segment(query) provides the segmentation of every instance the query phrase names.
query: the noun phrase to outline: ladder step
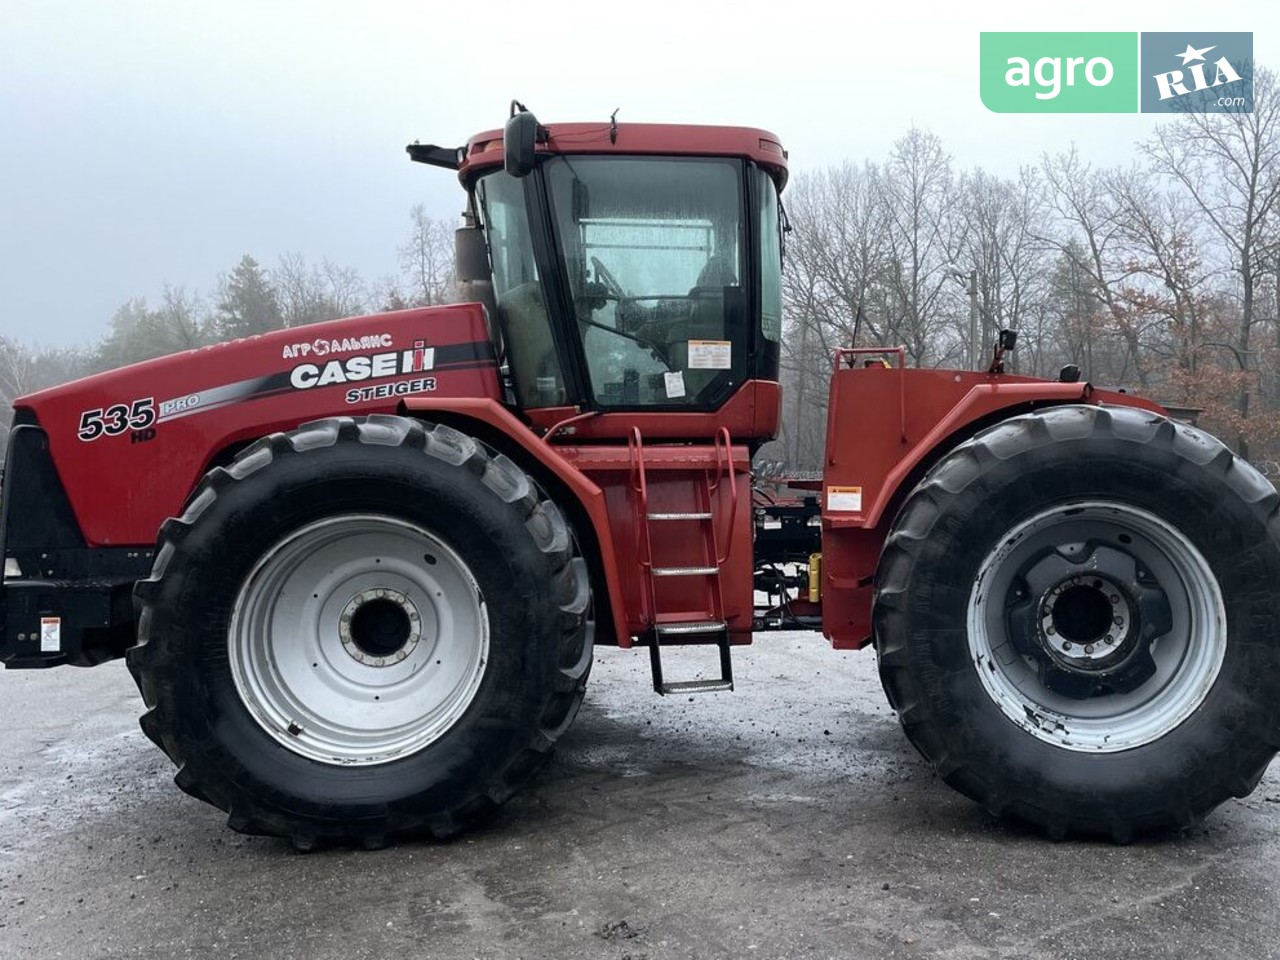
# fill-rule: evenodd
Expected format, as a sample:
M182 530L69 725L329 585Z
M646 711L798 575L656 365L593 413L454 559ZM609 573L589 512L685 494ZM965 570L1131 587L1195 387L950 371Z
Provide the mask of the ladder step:
M727 625L723 620L708 620L706 621L687 621L664 623L658 622L654 628L660 636L672 635L686 635L719 632L726 629Z
M713 692L720 691L731 691L735 688L732 680L718 679L681 681L661 684L660 694Z
M648 513L646 518L652 521L706 520L712 519L712 513L708 511L704 512L662 512Z
M718 573L719 568L715 566L685 566L683 567L652 567L652 574L656 577L679 576L706 576Z

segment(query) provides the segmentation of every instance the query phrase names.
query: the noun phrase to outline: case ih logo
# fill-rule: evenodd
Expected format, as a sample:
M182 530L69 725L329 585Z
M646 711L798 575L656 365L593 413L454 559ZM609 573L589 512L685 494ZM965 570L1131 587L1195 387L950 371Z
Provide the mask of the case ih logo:
M426 346L425 340L416 340L410 350L351 356L341 360L331 360L323 364L305 363L295 366L290 373L290 385L299 390L385 378L431 370L434 366L434 348Z

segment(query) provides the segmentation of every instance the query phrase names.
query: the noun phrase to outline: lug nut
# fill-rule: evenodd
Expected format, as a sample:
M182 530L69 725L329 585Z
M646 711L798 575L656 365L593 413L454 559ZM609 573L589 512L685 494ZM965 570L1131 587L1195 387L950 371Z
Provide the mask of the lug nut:
M1091 655L1094 651L1094 646L1091 644L1087 644L1084 649L1085 655Z
M1068 641L1064 641L1062 644L1062 649L1065 651L1070 651L1072 648L1072 644Z

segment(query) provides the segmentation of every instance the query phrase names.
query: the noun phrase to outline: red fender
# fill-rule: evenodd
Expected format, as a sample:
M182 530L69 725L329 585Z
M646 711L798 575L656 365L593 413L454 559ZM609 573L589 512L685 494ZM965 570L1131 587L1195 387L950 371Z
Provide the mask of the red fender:
M859 648L870 642L873 581L883 543L899 505L923 474L939 458L989 424L1040 406L1070 403L1128 405L1165 413L1160 405L1132 395L1094 389L1088 382L1065 383L1014 376L947 370L912 369L875 362L867 366L848 366L849 354L841 352L830 386L826 458L823 475L823 630L836 648Z

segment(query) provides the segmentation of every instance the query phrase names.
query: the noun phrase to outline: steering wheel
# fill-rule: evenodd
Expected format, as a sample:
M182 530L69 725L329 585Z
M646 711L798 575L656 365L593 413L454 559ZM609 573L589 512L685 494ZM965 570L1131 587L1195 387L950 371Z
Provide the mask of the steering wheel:
M621 300L627 297L626 293L613 275L596 256L591 256L591 262L597 280L604 284L609 296L616 300Z

